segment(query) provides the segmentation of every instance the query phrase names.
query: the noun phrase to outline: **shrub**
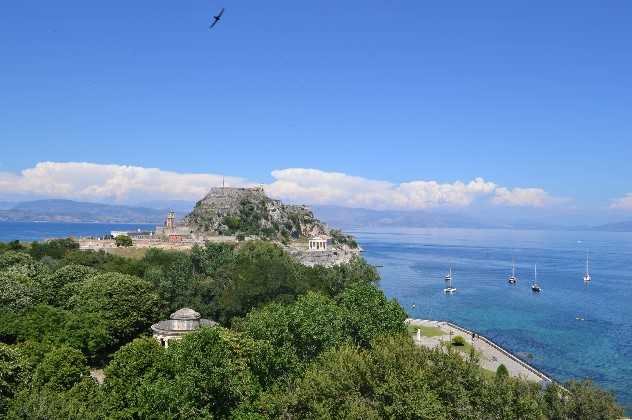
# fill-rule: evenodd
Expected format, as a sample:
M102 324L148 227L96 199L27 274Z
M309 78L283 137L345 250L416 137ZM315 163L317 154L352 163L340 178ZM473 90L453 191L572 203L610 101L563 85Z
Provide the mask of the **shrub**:
M223 220L223 224L227 226L231 231L235 231L239 229L241 225L241 221L240 218L232 216L225 216Z
M500 364L497 369L496 372L496 378L500 379L501 378L505 378L509 376L509 374L508 370L504 364Z
M239 241L244 241L245 239L245 235L241 233L236 235L236 239Z
M131 238L127 235L117 235L115 239L115 243L117 247L128 247L133 245L133 242Z
M465 343L465 339L461 336L455 336L452 340L452 345L457 346L464 346L466 342Z

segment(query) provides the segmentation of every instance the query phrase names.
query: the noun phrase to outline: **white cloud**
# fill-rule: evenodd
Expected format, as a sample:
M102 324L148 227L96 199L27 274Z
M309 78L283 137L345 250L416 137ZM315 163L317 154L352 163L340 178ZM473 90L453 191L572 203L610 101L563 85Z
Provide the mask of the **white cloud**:
M442 183L434 180L417 180L398 184L385 181L368 179L336 172L329 172L313 169L291 168L272 171L274 181L264 186L271 196L297 203L316 204L327 204L374 209L427 209L439 207L463 208L469 206L477 200L497 205L539 207L558 201L540 188L506 188L480 178L465 182ZM156 199L170 199L197 200L204 196L211 187L222 185L222 175L212 174L179 173L135 166L78 162L40 162L33 167L24 170L18 174L0 172L0 196L15 195L64 198L92 201L113 201L131 203ZM255 184L241 177L225 177L226 186L247 186Z
M376 209L426 209L438 207L467 207L480 198L490 197L499 190L502 198L497 196L492 199L492 204L510 204L516 206L540 207L554 201L547 193L540 189L519 189L509 190L478 177L467 183L459 181L451 183L442 183L424 180L407 182L399 184L362 178L334 172L328 172L312 169L293 168L273 171L274 182L266 186L266 191L272 196L293 201L314 204L332 204L350 207L360 207Z
M517 188L509 189L504 187L500 187L495 190L495 195L491 200L493 204L514 207L546 207L544 206L560 203L566 201L566 199L552 197L544 190L540 188Z
M23 170L20 174L0 173L0 194L20 194L94 201L113 200L119 202L134 202L150 199L177 199L196 200L204 196L211 187L222 185L222 175L208 174L180 173L151 168L109 164L109 165L80 162L40 162L33 167ZM234 177L226 177L226 186L240 186L248 183L243 179Z
M609 206L611 209L628 211L632 211L632 193L628 193L623 197L611 200L610 206Z

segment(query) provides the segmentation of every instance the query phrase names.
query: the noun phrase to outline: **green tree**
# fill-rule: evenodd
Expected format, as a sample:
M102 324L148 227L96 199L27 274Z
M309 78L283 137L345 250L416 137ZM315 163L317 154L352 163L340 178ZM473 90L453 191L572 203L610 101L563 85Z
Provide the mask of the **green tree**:
M117 273L105 273L97 275L77 284L74 295L69 299L69 308L78 313L87 313L98 314L107 324L109 332L112 336L115 343L121 343L130 340L140 333L145 331L158 317L161 312L159 295L154 291L151 283L136 277Z
M342 344L349 340L345 332L345 326L344 313L331 298L319 293L309 292L306 295L300 296L290 309L291 322L290 326L293 336L293 342L301 359L312 359L325 350Z
M120 414L105 411L103 402L104 397L97 384L89 377L84 377L81 381L65 392L49 387L45 387L37 389L25 388L20 391L13 400L10 410L7 415L7 419L28 419L91 420L111 418L112 414Z
M219 312L220 321L228 321L235 316L242 316L252 308L266 302L276 299L291 301L299 293L303 291L296 263L279 247L271 243L252 241L243 245L230 268L229 281L219 287L217 301Z
M193 273L193 265L190 256L180 253L176 257L163 272L157 284L158 291L162 299L166 302L169 312L172 312L180 308L192 306L196 280Z
M0 343L0 417L6 412L10 401L16 393L17 389L27 382L28 378L28 373L26 361L22 355L15 347Z
M127 235L119 235L115 237L115 243L117 247L129 247L133 245L133 242L131 237Z
M198 245L194 246L191 252L191 256L195 271L198 273L210 276L215 276L219 271L231 266L234 263L236 255L235 250L233 245L222 243L206 242L204 246L202 247Z
M407 419L438 419L447 418L445 409L438 395L429 387L424 379L427 362L424 358L425 353L413 346L409 337L403 336L396 338L388 338L376 343L371 351L361 350L351 345L326 351L306 370L304 374L286 387L280 387L262 395L258 400L260 411L271 417L318 419L354 418L358 415L374 419L388 418Z
M30 255L24 252L14 251L16 250L12 250L4 253L0 255L0 270L3 270L12 266L19 265L21 266L33 264L34 261Z
M36 304L39 293L35 290L31 281L27 276L18 272L10 271L0 271L0 307L5 310L14 311L20 311L31 307Z
M269 343L271 350L269 356L275 360L271 365L267 380L271 383L285 375L291 375L297 372L301 366L298 350L295 346L295 321L292 315L291 306L277 303L269 303L248 313L244 318L236 319L233 324L233 328L257 340Z
M79 249L79 243L70 238L66 239L56 239L43 242L32 242L28 251L30 255L39 260L46 256L56 259L62 259L68 251Z
M618 405L613 394L598 388L589 380L582 381L571 381L564 385L570 393L570 398L566 397L563 411L566 418L585 420L592 419L597 420L601 420L622 418L624 415L622 408Z
M249 367L253 352L253 341L218 327L212 328L205 327L184 337L181 341L172 344L164 351L148 341L135 341L116 354L108 371L105 387L106 394L116 399L112 404L120 412L131 418L152 418L158 413L167 413L170 418L228 418L231 412L242 403L253 401L258 389L258 380Z
M397 301L387 299L382 291L370 283L356 283L342 292L336 299L345 312L344 316L347 332L357 344L364 347L369 346L370 342L380 336L405 333L406 329L404 322L406 318L406 314Z
M18 240L14 240L7 243L0 242L0 254L1 254L8 251L21 251L26 250L26 247Z
M165 352L154 338L146 337L136 339L120 348L114 355L111 361L104 371L106 379L103 386L104 392L108 397L108 404L113 412L122 411L131 411L140 407L140 399L139 390L162 377L161 369L170 368L162 360ZM147 411L152 410L148 406Z
M46 354L44 358L35 371L33 378L33 385L37 387L49 387L55 390L67 390L79 382L84 377L89 375L85 357L80 351L68 346L61 346Z
M74 264L70 264L60 268L50 275L42 278L41 283L42 293L47 303L54 306L62 307L66 304L72 293L72 288L66 286L81 282L97 274L97 272L94 268Z

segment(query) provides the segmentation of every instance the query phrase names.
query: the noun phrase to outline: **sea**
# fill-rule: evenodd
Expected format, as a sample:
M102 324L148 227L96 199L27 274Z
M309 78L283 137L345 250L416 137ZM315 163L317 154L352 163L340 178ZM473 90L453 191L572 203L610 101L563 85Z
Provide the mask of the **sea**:
M389 297L397 299L412 318L449 320L488 337L526 361L559 381L588 378L600 386L613 392L628 414L632 412L632 233L479 229L386 229L370 228L351 231L364 250L363 255L368 262L377 266L381 277L380 286ZM18 240L29 241L57 237L103 235L113 230L147 229L150 225L43 223L24 223L0 222L0 241ZM453 295L444 295L444 278L451 266L453 274L453 285L458 291ZM541 293L533 293L530 288L536 263ZM514 259L519 283L510 286L507 281ZM586 285L583 280L587 254L590 262L591 282Z
M412 318L448 320L486 336L559 381L586 378L613 392L628 414L632 413L632 233L559 231L459 229L390 229L354 230L368 262L377 266L381 276L380 285L387 296L397 299ZM442 288L451 265L453 274L453 285L458 291L453 295L445 295ZM538 295L530 289L536 263L538 280L542 290ZM588 253L592 280L588 285L582 281ZM512 286L507 281L512 269L512 259L515 259L518 283Z

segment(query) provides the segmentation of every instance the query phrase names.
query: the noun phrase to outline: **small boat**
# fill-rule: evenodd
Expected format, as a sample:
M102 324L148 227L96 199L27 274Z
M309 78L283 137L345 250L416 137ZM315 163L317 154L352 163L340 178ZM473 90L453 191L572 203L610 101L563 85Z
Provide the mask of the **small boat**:
M515 259L512 259L512 274L508 279L508 283L514 285L517 283L518 279L515 274Z
M535 265L534 270L534 281L531 285L531 290L536 293L537 293L541 292L541 288L538 282L537 281L537 265Z
M592 278L589 272L589 258L587 253L586 262L586 269L583 280L586 283L590 282Z
M450 266L450 269L449 274L445 276L445 281L447 282L447 286L444 289L444 293L447 294L451 294L455 293L457 289L452 286L452 271Z

